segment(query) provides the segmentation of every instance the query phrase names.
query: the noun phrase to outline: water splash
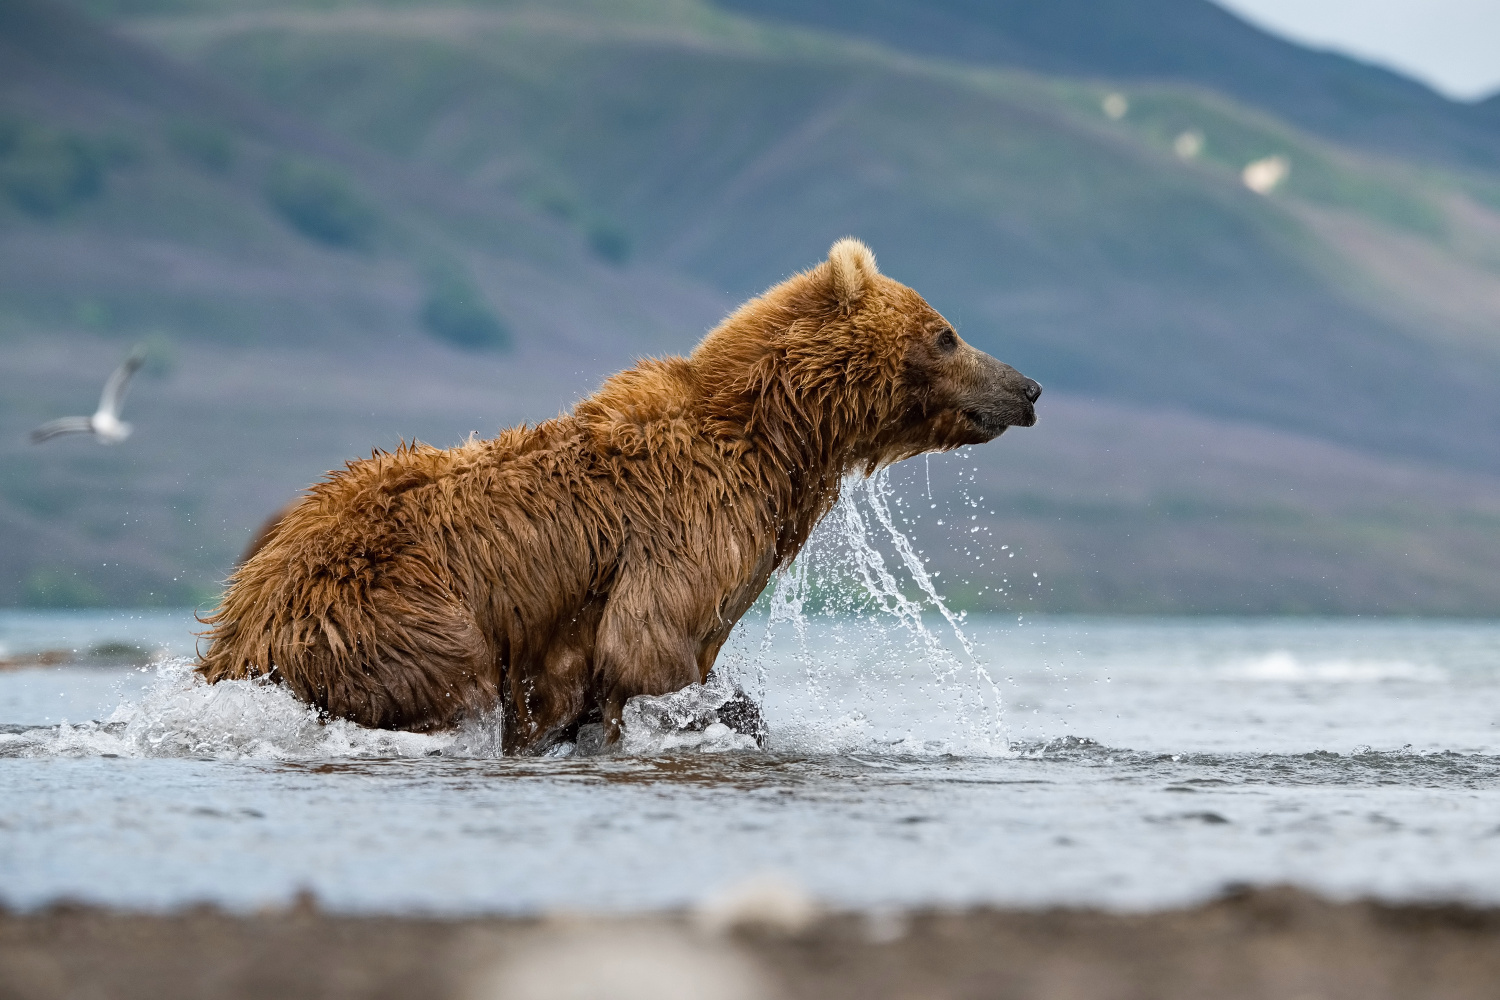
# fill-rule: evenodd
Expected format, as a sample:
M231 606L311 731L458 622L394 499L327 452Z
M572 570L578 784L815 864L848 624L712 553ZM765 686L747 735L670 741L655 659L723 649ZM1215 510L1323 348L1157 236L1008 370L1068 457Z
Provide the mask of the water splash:
M786 749L842 752L866 747L905 753L1008 754L1001 692L963 627L962 616L947 607L919 553L898 524L891 507L892 488L886 471L872 477L847 480L838 504L813 535L797 560L776 579L766 605L765 628L754 654L745 656L755 689L765 697L773 691L769 673L790 661L800 674L805 699L774 719L771 744ZM943 717L912 718L915 704L939 708ZM928 625L934 614L942 620L941 633Z
M327 720L281 685L264 681L228 681L210 685L194 672L192 660L177 658L158 663L155 681L139 701L122 702L106 720L29 728L0 735L0 757L93 756L292 760L355 758L404 758L442 755L499 756L498 729L493 720L478 719L451 733L427 734L368 729L342 719Z
M714 669L705 683L692 685L673 693L659 696L640 696L630 699L624 708L619 752L637 757L684 751L715 752L758 749L757 735L762 735L757 719L748 727L731 715L746 702L744 691L731 679L730 670ZM586 748L588 740L580 737L579 748Z

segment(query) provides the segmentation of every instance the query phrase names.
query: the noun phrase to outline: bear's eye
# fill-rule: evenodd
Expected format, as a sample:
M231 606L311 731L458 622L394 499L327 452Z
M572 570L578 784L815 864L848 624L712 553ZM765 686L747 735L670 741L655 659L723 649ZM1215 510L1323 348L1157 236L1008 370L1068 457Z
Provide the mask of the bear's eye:
M956 334L951 328L947 328L940 333L936 342L938 347L944 351L951 351L957 348L958 342Z

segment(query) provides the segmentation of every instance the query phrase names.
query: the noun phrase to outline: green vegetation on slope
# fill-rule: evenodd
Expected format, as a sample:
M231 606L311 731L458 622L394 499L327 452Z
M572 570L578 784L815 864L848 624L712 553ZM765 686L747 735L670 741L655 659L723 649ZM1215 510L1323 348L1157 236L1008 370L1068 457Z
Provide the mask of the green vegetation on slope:
M469 278L460 271L450 267L439 271L430 278L421 314L422 322L434 335L457 346L470 349L503 349L510 346L511 335Z
M266 195L273 206L297 231L314 240L335 247L356 249L367 248L373 240L378 224L378 212L368 200L356 193L346 177L322 165L292 160L281 160L272 167L266 182Z
M100 196L109 170L131 159L129 146L117 137L98 138L67 129L57 128L18 117L0 117L0 190L16 208L29 215L45 218L55 216L78 204Z

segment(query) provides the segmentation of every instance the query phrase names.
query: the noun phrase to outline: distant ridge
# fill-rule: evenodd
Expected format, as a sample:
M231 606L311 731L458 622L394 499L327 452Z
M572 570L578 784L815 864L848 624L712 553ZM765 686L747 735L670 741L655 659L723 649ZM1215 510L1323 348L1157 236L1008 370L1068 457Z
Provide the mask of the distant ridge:
M54 101L90 87L106 93L118 104L130 102L173 113L210 113L221 119L231 116L237 126L271 131L267 114L236 92L199 72L179 65L148 48L123 37L68 4L46 0L6 0L0 4L0 83L6 90L51 88Z
M981 63L1013 65L1050 73L1130 80L1171 80L1200 84L1267 110L1325 136L1371 150L1434 162L1487 169L1500 169L1500 94L1474 105L1454 102L1403 75L1337 54L1312 50L1273 36L1206 0L739 0L716 0L724 9L866 38L909 51Z

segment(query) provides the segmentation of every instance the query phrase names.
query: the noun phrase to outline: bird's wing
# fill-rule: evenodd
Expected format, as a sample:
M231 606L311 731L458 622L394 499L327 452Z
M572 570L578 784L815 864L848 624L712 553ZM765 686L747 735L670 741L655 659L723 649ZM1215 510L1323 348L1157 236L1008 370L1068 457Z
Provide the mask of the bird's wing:
M145 359L145 353L137 347L111 375L107 381L99 402L99 412L108 413L118 418L132 376L142 365Z
M92 425L89 417L64 417L49 422L38 427L31 432L30 437L32 443L38 444L57 436L71 433L92 432Z

